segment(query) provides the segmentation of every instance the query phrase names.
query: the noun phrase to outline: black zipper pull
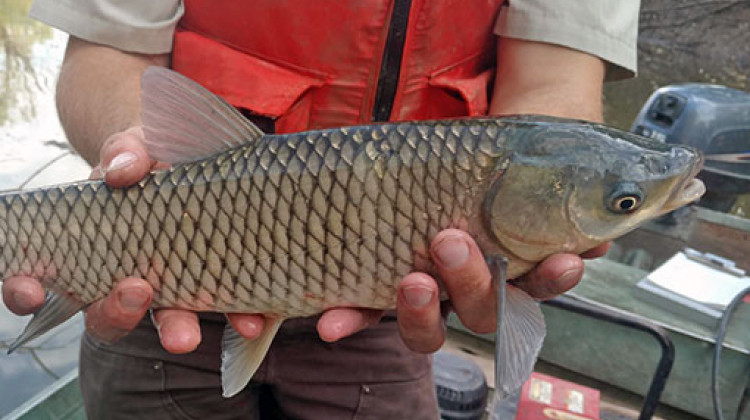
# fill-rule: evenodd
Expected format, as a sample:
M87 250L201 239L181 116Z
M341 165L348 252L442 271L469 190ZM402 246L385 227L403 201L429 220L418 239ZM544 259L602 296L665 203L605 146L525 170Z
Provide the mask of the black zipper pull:
M389 121L392 110L399 79L401 63L403 56L406 35L412 0L395 0L382 60L373 107L372 122Z

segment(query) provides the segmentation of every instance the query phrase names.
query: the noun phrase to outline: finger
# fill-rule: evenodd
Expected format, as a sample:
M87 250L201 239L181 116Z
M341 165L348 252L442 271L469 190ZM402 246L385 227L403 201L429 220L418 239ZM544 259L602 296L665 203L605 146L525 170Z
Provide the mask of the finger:
M601 257L605 255L609 250L611 246L611 242L607 242L599 245L581 254L581 257L585 259L592 259Z
M424 273L413 273L406 276L399 285L397 299L397 317L401 336L406 345L412 350L423 353L430 353L438 350L445 340L445 330L438 294L438 287L434 279Z
M335 308L326 311L322 314L317 324L317 328L320 338L327 342L334 342L349 336L378 323L382 317L383 311L374 309L354 308Z
M255 339L259 337L264 327L265 321L264 316L257 314L227 314L227 319L232 326L239 334L248 339Z
M35 312L43 305L45 298L45 291L39 282L32 278L19 276L9 278L2 282L2 291L3 301L10 311L18 315L27 315Z
M85 322L87 331L99 340L111 343L124 336L137 325L148 309L152 299L153 292L151 287L145 280L134 278L127 278L117 283L115 287L107 297L92 304L86 310Z
M565 292L575 286L581 279L583 274L584 266L583 262L580 257L570 254L555 254L546 259L523 277L516 282L516 285L527 292L533 297L541 300L548 299Z
M162 309L154 312L154 318L163 348L171 353L178 354L188 353L196 349L201 341L201 335L200 326L197 313L191 311L178 309Z
M104 174L105 181L112 187L122 187L131 185L144 177L151 169L155 163L149 156L144 144L142 127L133 127L125 131L114 134L104 141L100 153L100 169Z
M495 323L494 317L486 315L494 313L496 305L494 290L491 283L491 277L483 256L473 239L465 232L453 229L449 229L438 233L432 243L431 254L450 297L454 310L466 327L475 332L486 333L493 331Z

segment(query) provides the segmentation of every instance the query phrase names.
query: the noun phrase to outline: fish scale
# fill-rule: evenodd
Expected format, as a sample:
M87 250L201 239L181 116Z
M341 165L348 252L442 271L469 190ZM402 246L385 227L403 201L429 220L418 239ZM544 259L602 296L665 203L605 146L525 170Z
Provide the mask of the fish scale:
M395 305L395 287L400 278L414 268L414 250L427 250L429 241L439 230L459 224L472 210L473 197L468 193L490 167L473 169L471 152L477 141L494 142L485 132L472 132L476 126L445 127L445 123L421 123L323 131L281 136L265 136L257 142L206 160L155 172L131 188L111 189L100 181L90 181L44 190L0 196L0 231L4 239L0 272L9 275L31 275L41 278L46 286L78 296L85 304L106 296L116 281L131 275L145 278L156 288L155 307L182 307L202 310L277 313L286 316L311 315L331 306L350 305L385 308ZM482 147L499 155L496 144ZM413 223L415 216L423 216L424 222Z

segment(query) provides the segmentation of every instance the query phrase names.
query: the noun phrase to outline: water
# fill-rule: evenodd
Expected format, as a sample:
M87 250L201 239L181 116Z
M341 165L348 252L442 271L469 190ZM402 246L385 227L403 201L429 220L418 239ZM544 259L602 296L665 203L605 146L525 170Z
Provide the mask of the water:
M54 103L54 83L64 52L67 35L35 22L25 16L30 4L28 0L0 0L0 34L6 33L11 36L0 43L0 131L0 191L38 186L88 177L89 168L81 158L71 152L57 118ZM78 315L45 336L28 344L11 355L4 354L9 344L18 334L27 321L10 313L4 306L0 304L0 417L11 411L60 377L77 367L79 337L83 329L82 315Z

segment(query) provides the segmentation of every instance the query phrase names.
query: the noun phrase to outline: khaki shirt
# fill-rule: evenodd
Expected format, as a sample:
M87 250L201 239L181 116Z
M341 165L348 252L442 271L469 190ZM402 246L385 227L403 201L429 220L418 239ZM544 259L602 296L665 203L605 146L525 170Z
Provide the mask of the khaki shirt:
M557 44L597 56L610 63L607 79L618 79L635 75L637 59L637 50L636 46L640 0L511 0L509 6L503 7L496 24L495 33L500 36ZM126 51L148 54L160 54L171 52L174 28L184 11L181 0L34 0L30 16L77 37L92 42L111 46Z

